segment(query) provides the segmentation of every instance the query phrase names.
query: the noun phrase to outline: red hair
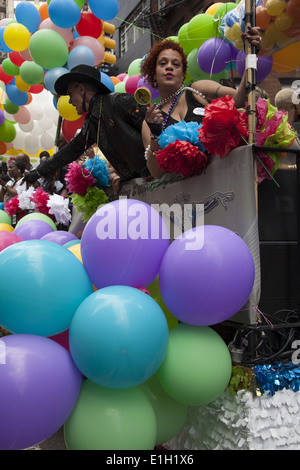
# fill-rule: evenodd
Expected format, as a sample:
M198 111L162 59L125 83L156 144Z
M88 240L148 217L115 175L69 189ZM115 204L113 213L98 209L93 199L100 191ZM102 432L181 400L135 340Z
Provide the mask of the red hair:
M184 77L187 70L187 58L182 47L176 42L170 39L166 39L159 42L154 45L149 52L145 59L141 65L141 74L147 78L147 82L152 86L154 86L155 78L155 74L158 55L164 50L171 49L178 52L182 59L182 66Z

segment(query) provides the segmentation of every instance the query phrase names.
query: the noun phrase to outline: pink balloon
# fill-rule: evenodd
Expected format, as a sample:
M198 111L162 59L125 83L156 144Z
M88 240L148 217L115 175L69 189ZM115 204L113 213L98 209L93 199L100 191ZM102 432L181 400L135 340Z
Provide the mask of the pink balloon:
M126 73L122 73L118 75L117 74L117 78L121 81L123 81L127 76L127 74Z
M39 29L50 29L59 33L64 39L68 47L69 47L71 43L73 40L73 35L71 29L62 28L57 26L52 22L50 18L47 18L40 24Z
M29 48L28 46L28 48L22 51L20 51L20 54L23 59L29 61L33 61L33 59L30 53Z
M22 106L20 106L18 112L15 114L13 116L18 123L21 124L26 124L30 122L31 116L29 111L26 107Z
M90 48L93 52L95 56L95 64L93 65L98 65L103 61L104 55L104 49L101 43L96 39L90 36L83 36L76 38L71 45L71 50L80 45L84 45Z
M134 94L137 88L137 85L142 76L139 75L132 75L126 80L125 85L125 89L126 93L133 94Z

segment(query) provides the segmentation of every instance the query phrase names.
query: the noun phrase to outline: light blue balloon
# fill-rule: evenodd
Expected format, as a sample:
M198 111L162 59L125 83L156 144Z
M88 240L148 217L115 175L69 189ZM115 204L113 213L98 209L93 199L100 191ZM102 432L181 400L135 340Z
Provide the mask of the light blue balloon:
M7 84L5 90L8 97L10 101L16 105L20 106L25 105L28 101L28 93L19 90L16 85L11 82L10 84Z
M55 90L54 85L57 79L61 76L67 73L69 73L69 70L63 67L54 67L46 72L44 78L44 84L45 88L51 92L51 93L56 94Z
M81 302L95 290L82 264L74 254L60 245L49 241L35 240L26 240L10 246L0 253L0 325L12 333L29 334L44 336L52 336L69 329L72 318Z
M98 1L100 0L89 0L89 6L93 14L100 19L106 21L108 21L112 19L117 15L119 7L118 2L117 0L101 0L101 2Z
M112 93L115 91L115 86L111 78L105 73L101 71L100 70L101 78L101 82L108 88L109 88Z
M79 7L74 0L52 0L48 6L48 13L51 20L56 26L63 28L71 28L75 26L79 21L81 17L81 12Z
M7 53L12 52L12 48L11 50L6 44L3 35L4 35L4 31L6 27L6 25L2 26L0 26L0 51L3 52Z
M121 389L133 387L140 384L149 378L157 371L165 356L168 344L169 331L166 318L160 306L147 294L136 288L125 286L109 286L95 292L83 301L77 310L72 320L69 332L69 341L71 354L79 370L89 379L97 384L108 388Z
M66 248L68 248L76 244L79 244L80 243L80 239L76 240L72 240L68 242L63 245Z
M83 45L79 45L72 49L69 53L67 64L68 69L70 70L74 67L78 65L83 64L91 66L94 66L95 58L95 56L92 50L87 46Z
M39 26L41 22L41 17L39 12L35 5L28 2L25 1L18 3L15 9L15 15L17 22L23 24L28 29L31 34L37 31Z

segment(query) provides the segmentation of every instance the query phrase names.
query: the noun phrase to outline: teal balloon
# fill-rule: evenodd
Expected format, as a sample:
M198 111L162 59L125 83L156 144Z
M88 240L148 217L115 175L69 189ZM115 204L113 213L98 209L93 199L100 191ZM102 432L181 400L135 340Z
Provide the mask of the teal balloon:
M78 307L94 290L93 286L81 262L68 250L62 246L49 241L35 240L27 240L15 245L11 245L0 253L0 326L13 333L24 333L45 336L52 336L62 332L69 328L73 316Z
M165 392L160 383L156 374L138 387L146 394L146 395L150 401L156 414L157 427L156 440L156 445L163 444L175 436L181 430L185 423L188 409L187 405L178 402Z
M75 406L64 426L64 433L67 450L101 450L106 451L113 450L117 451L128 450L154 450L156 435L156 417L152 406L145 394L138 388L133 388L121 390L115 390L102 387L86 379L83 383L79 397ZM114 456L109 455L106 460L106 464L114 463L108 459Z
M229 382L231 376L232 366L231 357L227 345L223 340L214 330L209 327L204 326L193 326L181 323L170 331L168 350L164 360L157 373L158 378L163 389L175 400L181 403L191 406L205 406L217 399L225 390Z

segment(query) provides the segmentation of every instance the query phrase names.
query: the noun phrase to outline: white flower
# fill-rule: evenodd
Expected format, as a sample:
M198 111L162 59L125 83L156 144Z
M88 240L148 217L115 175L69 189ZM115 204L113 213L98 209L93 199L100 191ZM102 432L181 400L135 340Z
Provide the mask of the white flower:
M35 205L33 201L30 200L30 196L31 198L35 190L35 188L33 187L31 187L27 190L18 192L18 196L19 204L20 209L25 210L33 210L35 209Z
M49 207L49 214L51 214L55 216L57 222L66 225L68 225L71 220L71 215L70 210L68 206L69 202L68 199L56 194L48 196L50 197L47 203L47 207Z

